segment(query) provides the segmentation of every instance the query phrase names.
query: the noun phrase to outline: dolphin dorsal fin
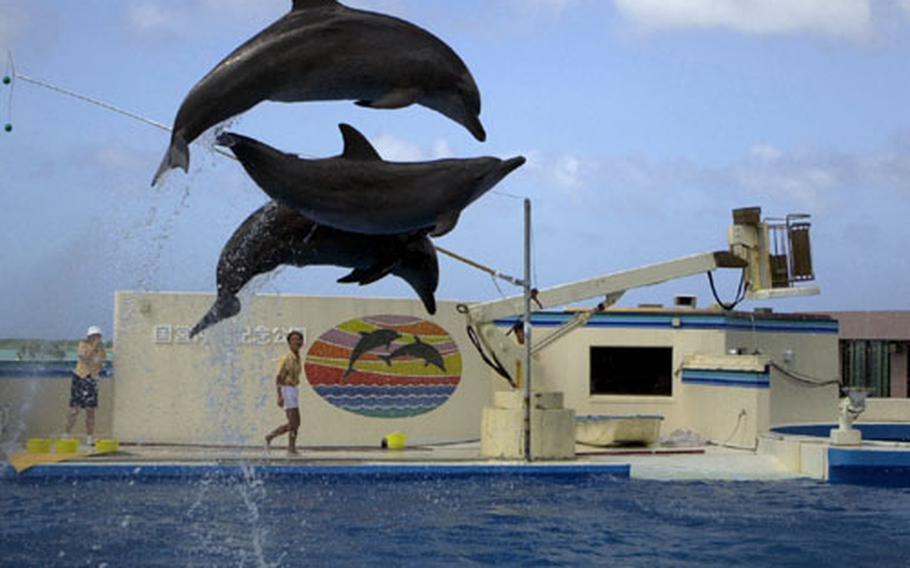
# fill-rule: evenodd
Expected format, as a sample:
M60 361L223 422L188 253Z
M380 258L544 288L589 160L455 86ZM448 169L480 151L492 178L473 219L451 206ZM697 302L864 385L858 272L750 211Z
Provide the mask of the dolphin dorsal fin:
M335 0L292 0L292 11L335 6L339 3Z
M341 124L339 125L344 141L344 149L342 155L343 158L354 160L369 161L373 160L382 161L381 157L365 136L353 127L347 124Z

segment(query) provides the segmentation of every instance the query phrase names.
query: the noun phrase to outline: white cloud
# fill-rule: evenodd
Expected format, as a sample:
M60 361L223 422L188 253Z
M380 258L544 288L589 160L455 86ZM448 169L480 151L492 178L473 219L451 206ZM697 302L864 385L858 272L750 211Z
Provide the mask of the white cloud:
M402 162L433 160L453 157L454 153L446 139L437 139L428 150L412 142L387 134L383 134L370 141L384 160Z
M448 142L443 139L439 139L434 142L432 150L430 154L430 159L441 159L448 158L454 155L454 152Z
M755 158L765 161L773 161L779 159L783 154L781 150L770 145L755 145L750 150L750 155Z
M138 4L130 4L127 13L127 24L132 31L145 35L155 35L163 33L169 35L180 31L182 18L179 14L156 3L147 2Z
M577 0L511 0L514 9L529 14L544 14L559 15L565 11L573 5L577 3Z
M582 193L589 189L590 183L603 164L594 161L590 161L571 154L565 154L553 155L532 150L524 153L527 159L525 170L539 179L545 186L554 187L575 202L579 201Z
M680 28L720 28L753 35L781 35L808 32L841 38L858 39L865 37L871 29L872 21L871 0L613 0L619 12L645 31L652 31Z
M424 153L418 145L394 136L384 134L370 141L374 146L384 160L401 162L418 161L424 159Z
M198 31L199 22L238 22L243 23L258 22L262 25L283 15L290 6L290 0L284 5L272 2L251 2L247 0L194 0L182 3L159 0L146 0L138 3L130 3L126 9L126 24L129 31L145 38L169 38L175 35L184 36Z
M707 203L723 201L737 204L750 201L775 203L789 208L819 212L851 208L857 195L879 200L910 199L910 141L895 140L890 146L874 152L854 154L817 150L789 151L767 144L754 145L739 159L720 167L704 167L687 160L655 161L639 157L605 157L598 160L580 159L571 155L551 157L530 151L527 169L546 186L568 193L579 208L592 211L605 207L613 208L646 209L653 204L681 198Z

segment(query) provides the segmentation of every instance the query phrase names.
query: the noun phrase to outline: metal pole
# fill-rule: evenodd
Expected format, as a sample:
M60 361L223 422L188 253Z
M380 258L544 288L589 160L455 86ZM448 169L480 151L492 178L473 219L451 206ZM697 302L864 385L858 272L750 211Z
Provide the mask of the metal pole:
M525 457L528 462L533 461L531 450L531 337L531 221L531 201L525 197L524 202L524 280L523 284L524 294L524 319L523 326L525 346L524 379L524 408L525 414L524 427Z

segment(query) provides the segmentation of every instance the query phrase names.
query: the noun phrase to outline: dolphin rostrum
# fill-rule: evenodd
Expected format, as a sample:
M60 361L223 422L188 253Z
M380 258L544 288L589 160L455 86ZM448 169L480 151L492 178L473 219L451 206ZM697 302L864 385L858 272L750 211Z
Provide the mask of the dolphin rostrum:
M389 350L391 342L401 337L400 333L394 330L382 328L372 332L359 332L361 337L351 353L348 366L342 375L342 380L347 379L350 374L354 372L354 363L362 356L372 350L383 345Z
M379 358L386 362L390 367L393 359L408 356L424 360L425 367L431 364L435 366L444 372L446 371L443 358L439 351L429 344L423 343L419 336L414 336L415 341L405 345L386 355L379 355Z
M191 336L224 319L230 318L240 312L241 306L236 294L256 275L269 272L284 264L302 267L309 265L331 265L352 268L352 272L338 281L345 283L355 282L365 286L391 273L406 281L417 293L429 313L434 314L436 310L434 294L438 284L438 264L435 247L425 234L374 236L354 234L319 225L295 211L275 202L270 202L253 213L238 227L223 248L216 271L217 297L210 309L191 331Z
M291 11L240 46L220 62L192 88L183 101L175 117L170 145L153 180L153 186L168 169L179 167L187 172L189 164L189 144L211 127L251 108L265 100L285 102L353 100L360 106L381 109L395 109L417 104L433 109L467 128L477 140L484 141L486 136L479 119L481 103L479 91L471 74L459 56L441 40L425 30L398 18L346 7L334 0L294 0Z
M219 134L218 142L231 150L251 177L264 192L274 199L297 210L321 224L356 233L369 234L401 234L428 229L431 236L442 236L454 227L462 210L526 161L520 156L506 160L490 157L439 160L423 162L388 162L383 160L365 137L351 125L341 124L340 128L344 141L344 152L336 157L320 159L304 159L280 151L251 138L228 132Z

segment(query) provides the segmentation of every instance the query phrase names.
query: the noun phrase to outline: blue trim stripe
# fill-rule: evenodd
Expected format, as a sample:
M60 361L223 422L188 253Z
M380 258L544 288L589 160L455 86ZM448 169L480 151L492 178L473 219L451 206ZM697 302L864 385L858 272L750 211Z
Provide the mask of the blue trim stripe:
M374 396L370 397L354 396L325 396L324 398L334 405L347 409L364 407L369 408L408 408L412 407L423 408L434 408L449 400L449 395L444 396Z
M318 386L313 389L323 397L338 396L401 396L449 396L456 391L456 385L446 386L385 386L379 387L355 385L351 386Z
M828 447L828 474L829 482L894 487L910 487L910 451L892 450L875 450L851 449Z
M71 361L0 361L0 378L54 379L65 378L69 379L75 368L75 362ZM113 371L111 362L107 362L102 368L99 378L112 378Z
M839 329L837 320L787 318L763 319L759 316L753 317L726 315L667 313L632 313L615 312L594 315L587 323L585 327L629 328L653 328L715 330L738 331L806 333L837 334ZM532 324L541 327L556 327L564 324L572 319L573 314L561 312L539 312L532 315ZM500 326L509 327L520 321L517 316L498 320L494 323ZM679 324L674 326L674 319Z
M415 464L297 465L181 464L79 464L65 463L34 466L17 476L10 467L6 471L0 470L2 477L35 479L56 478L124 478L147 479L190 478L213 476L244 476L250 473L264 477L285 477L302 478L327 476L368 477L385 477L394 478L418 476L422 477L485 476L507 475L514 476L564 476L603 475L628 479L631 468L629 464L463 464Z
M684 368L682 372L682 383L699 384L715 386L751 388L768 389L770 385L770 374L766 372L723 370L689 369Z

